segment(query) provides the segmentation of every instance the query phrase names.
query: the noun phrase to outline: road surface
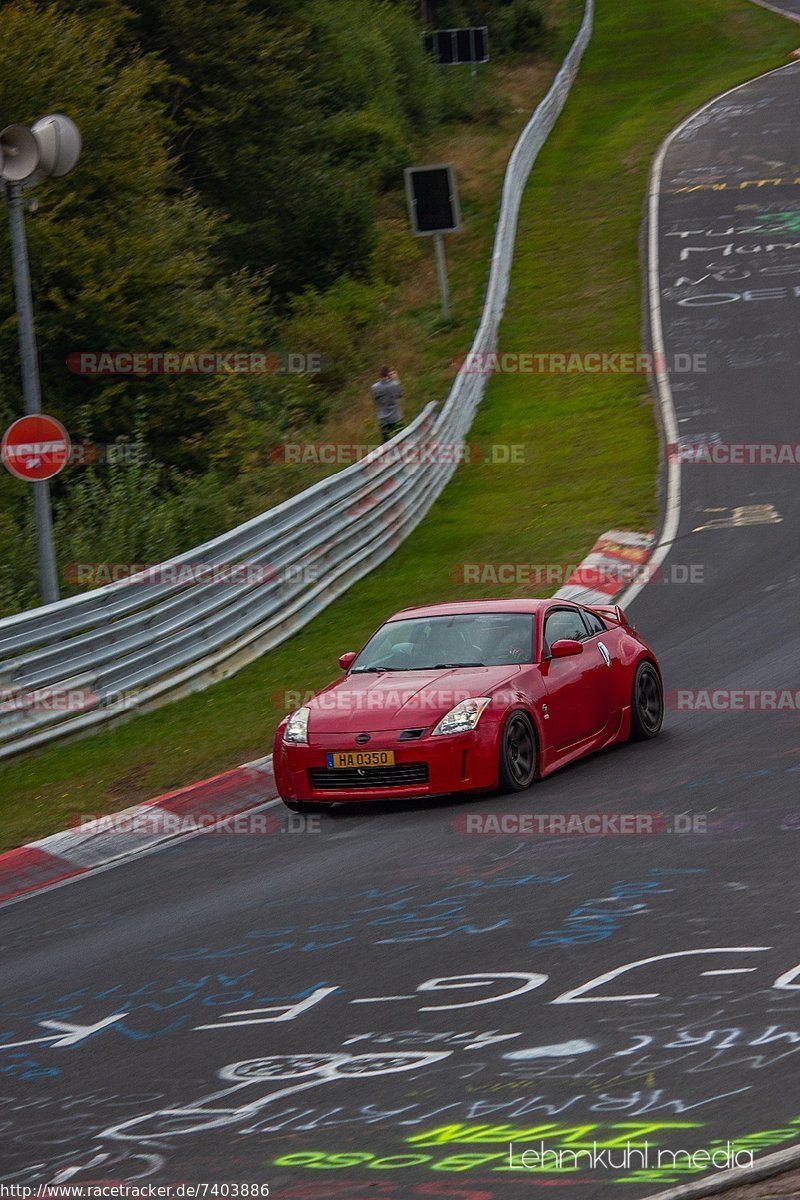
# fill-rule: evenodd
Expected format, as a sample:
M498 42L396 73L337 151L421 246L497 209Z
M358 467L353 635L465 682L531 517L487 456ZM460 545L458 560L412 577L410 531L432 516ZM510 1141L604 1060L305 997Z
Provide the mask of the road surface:
M671 698L666 726L657 742L621 747L560 773L519 797L346 813L301 831L302 818L281 817L281 832L262 836L202 836L4 909L0 917L0 1115L3 1183L120 1181L256 1183L283 1200L449 1197L459 1200L505 1200L557 1185L563 1197L606 1195L623 1180L637 1197L710 1171L701 1151L745 1155L800 1141L800 980L796 884L800 831L798 704L800 645L800 470L760 450L751 464L711 463L744 447L797 445L800 366L800 64L733 91L695 116L669 143L658 182L656 326L663 334L682 457L680 517L661 574L632 603L630 614L661 654ZM468 834L464 815L532 813L552 832ZM616 833L614 822L625 813L663 813L675 831L650 837ZM557 819L593 811L609 814L605 838L560 832ZM522 1152L561 1151L536 1172ZM564 1151L586 1149L575 1171Z

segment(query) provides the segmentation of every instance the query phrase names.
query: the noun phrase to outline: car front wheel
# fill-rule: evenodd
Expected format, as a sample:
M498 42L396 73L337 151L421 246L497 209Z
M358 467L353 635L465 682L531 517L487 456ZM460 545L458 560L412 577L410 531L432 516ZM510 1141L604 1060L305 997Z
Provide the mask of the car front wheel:
M501 737L499 757L499 790L504 793L520 792L528 788L534 780L536 772L536 740L534 730L529 716L524 711L515 711L507 718Z

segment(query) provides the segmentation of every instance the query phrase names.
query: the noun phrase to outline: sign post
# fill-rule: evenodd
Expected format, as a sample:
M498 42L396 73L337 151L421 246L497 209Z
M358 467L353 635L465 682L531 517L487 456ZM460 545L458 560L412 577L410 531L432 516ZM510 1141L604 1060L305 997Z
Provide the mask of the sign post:
M42 118L30 128L21 124L13 124L0 131L0 178L8 207L24 408L28 418L41 417L41 397L34 327L29 265L22 204L22 188L33 183L39 175L59 177L69 172L77 163L81 148L80 133L72 120L59 112ZM15 421L3 440L3 460L14 475L32 480L37 543L40 595L44 605L60 599L52 532L52 521L48 481L65 463L40 475L38 466L23 467L34 474L22 474L12 468L5 456L6 440L21 423ZM69 456L69 440L62 426L52 422L58 429L54 436L65 438ZM37 445L37 436L30 436L30 445ZM41 440L54 440L45 433ZM35 453L30 456L31 465L37 457Z
M435 247L442 311L445 320L450 320L451 315L449 301L449 291L445 253L442 233L438 232L433 235Z
M25 412L31 416L41 412L41 398L32 309L30 280L20 185L16 182L5 184L9 211L13 272L18 319L18 336ZM33 494L37 547L40 598L45 605L59 600L59 591L53 542L51 505L47 477L39 478L33 477Z
M477 100L477 64L489 62L488 41L488 27L482 26L434 30L423 33L423 49L425 53L431 55L439 67L469 64L472 80L473 113L475 112Z
M460 227L460 214L455 173L453 164L436 164L431 166L407 168L405 172L406 194L410 220L413 232L418 236L431 235L434 241L443 318L449 321L451 316L446 263L443 238L444 233L457 231Z

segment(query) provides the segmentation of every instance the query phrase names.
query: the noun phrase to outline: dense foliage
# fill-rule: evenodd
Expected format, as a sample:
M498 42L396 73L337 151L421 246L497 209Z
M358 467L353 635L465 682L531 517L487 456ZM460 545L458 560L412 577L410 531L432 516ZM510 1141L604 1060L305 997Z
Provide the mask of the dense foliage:
M227 484L258 461L255 450L315 421L329 408L351 362L354 331L373 320L392 282L379 211L382 196L399 190L416 142L444 119L470 118L463 90L421 53L421 20L495 22L500 45L528 50L547 36L534 0L417 4L401 0L69 0L52 4L13 0L0 8L3 55L0 102L6 121L31 122L46 112L63 111L79 122L85 144L81 160L70 176L36 183L36 211L27 221L45 410L62 419L74 437L106 443L135 434L148 446L152 461L140 468L68 471L53 484L59 561L77 557L153 560L225 527L238 516ZM81 377L67 369L67 356L78 351L252 351L292 346L331 350L332 366L318 376L250 375ZM0 471L0 615L37 600L27 488ZM4 428L21 412L15 314L9 270L0 276L0 422ZM0 223L0 262L10 263L6 221Z

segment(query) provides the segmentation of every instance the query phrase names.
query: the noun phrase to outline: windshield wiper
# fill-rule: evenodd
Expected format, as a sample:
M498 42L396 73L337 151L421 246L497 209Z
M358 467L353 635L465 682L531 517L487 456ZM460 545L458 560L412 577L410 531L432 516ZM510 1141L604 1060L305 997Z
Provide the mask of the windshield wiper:
M450 663L439 663L434 665L432 669L436 670L441 669L448 669L472 667L483 667L485 664L478 662L452 662Z
M404 667L375 666L354 667L350 673L377 673L399 671L409 669Z

